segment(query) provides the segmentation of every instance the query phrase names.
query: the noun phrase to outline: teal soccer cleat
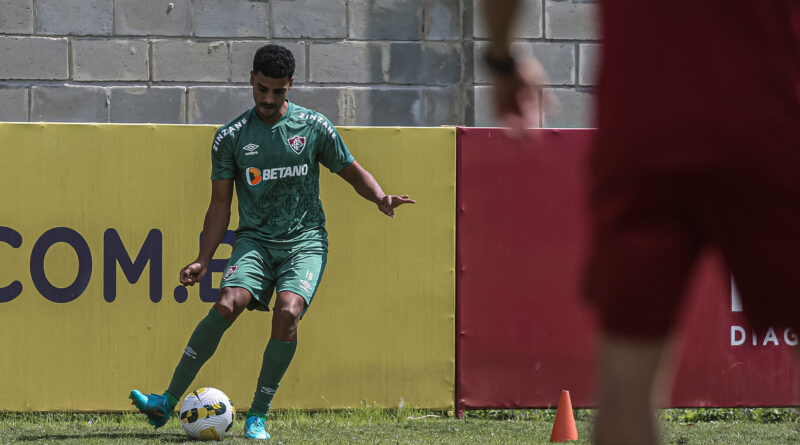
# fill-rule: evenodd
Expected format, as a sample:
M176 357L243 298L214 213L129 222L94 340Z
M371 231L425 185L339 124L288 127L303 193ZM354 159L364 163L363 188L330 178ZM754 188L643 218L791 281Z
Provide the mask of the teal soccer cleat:
M270 435L266 432L265 425L265 419L260 416L251 416L246 418L245 425L245 434L247 438L256 439L270 439Z
M148 397L137 390L132 390L129 396L132 400L132 404L138 408L143 413L147 415L150 424L157 429L166 424L172 413L174 407L172 406L168 397L165 395L150 394Z

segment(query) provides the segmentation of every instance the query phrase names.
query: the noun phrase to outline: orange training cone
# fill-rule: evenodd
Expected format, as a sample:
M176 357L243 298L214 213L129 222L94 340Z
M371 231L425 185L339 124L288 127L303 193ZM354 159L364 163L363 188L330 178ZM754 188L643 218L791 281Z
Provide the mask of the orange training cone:
M566 442L579 439L573 413L569 392L565 390L562 390L557 410L556 416L551 435L550 442Z

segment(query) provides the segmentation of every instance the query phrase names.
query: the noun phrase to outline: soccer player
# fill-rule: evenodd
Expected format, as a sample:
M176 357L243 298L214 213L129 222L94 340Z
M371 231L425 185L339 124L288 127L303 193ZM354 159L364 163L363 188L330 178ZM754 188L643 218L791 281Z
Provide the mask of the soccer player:
M710 247L718 248L733 274L742 297L745 313L758 331L771 326L800 328L800 275L800 92L800 17L797 0L691 1L603 0L599 3L603 30L603 48L596 121L598 128L591 161L592 250L588 266L587 286L590 299L596 304L601 328L598 356L598 413L595 424L596 444L645 445L658 443L652 408L658 379L686 282L700 251ZM510 26L519 2L515 0L483 2L493 42L486 61L495 71L497 112L505 121L521 127L531 123L540 79L528 65L519 64L509 55Z
M238 198L240 223L235 246L221 282L219 298L191 336L167 390L161 395L145 395L134 389L130 395L134 405L147 415L155 429L164 425L202 366L213 354L223 334L245 309L267 311L274 290L277 294L273 309L271 337L266 347L254 397L246 418L245 433L248 438L269 439L264 420L273 396L297 349L299 322L311 303L325 269L328 247L325 219L319 195L320 163L350 183L359 195L375 203L380 211L393 218L397 206L416 202L405 195L386 195L373 176L356 162L333 125L321 114L288 101L287 96L292 87L295 62L292 53L281 45L266 45L256 52L250 78L255 105L218 130L212 144L212 192L203 227L203 235L197 259L180 271L181 284L192 286L207 274L207 266L227 230L234 187Z

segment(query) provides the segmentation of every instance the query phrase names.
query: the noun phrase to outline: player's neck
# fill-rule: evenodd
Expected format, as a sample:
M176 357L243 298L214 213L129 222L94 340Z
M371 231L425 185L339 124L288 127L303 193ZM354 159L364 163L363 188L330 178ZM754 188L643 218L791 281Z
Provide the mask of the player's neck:
M263 116L260 111L258 107L255 107L255 113L258 118L265 123L271 125L275 124L278 121L285 115L288 110L289 106L289 101L284 101L282 105L277 112L269 116Z

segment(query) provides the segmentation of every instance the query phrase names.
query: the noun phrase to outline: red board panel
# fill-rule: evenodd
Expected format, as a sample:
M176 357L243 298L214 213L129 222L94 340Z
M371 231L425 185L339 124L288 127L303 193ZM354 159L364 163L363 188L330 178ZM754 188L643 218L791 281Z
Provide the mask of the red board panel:
M583 299L581 289L583 259L587 248L586 167L592 130L531 130L537 137L527 140L512 140L499 129L458 128L457 396L457 408L515 408L556 406L561 389L569 389L574 406L583 407L593 404L593 376L595 331L590 308ZM793 333L776 332L775 338L758 338L754 346L751 333L735 310L727 274L712 254L701 262L691 285L682 326L677 329L676 340L685 347L676 362L676 375L672 398L672 406L778 406L798 404L797 390L798 368L792 363L789 343L797 343Z

